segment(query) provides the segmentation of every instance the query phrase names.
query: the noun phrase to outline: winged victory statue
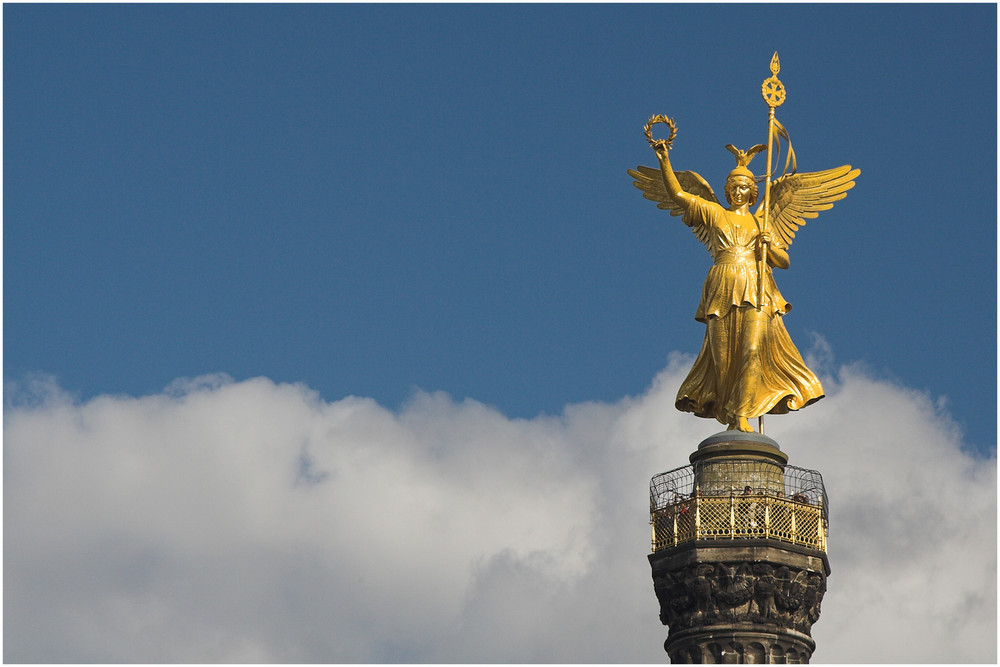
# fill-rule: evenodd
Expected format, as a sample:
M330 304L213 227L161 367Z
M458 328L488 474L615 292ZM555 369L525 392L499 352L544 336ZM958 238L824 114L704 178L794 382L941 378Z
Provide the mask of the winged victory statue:
M812 173L796 173L790 143L784 173L772 182L771 161L773 146L789 136L774 117L774 109L784 100L784 89L777 77L778 61L776 53L771 64L772 77L763 83L762 94L769 107L768 145L757 145L745 151L728 144L737 164L727 177L724 193L728 206L723 206L706 180L693 171L674 171L668 155L677 129L672 119L654 115L644 131L659 160L659 168L640 166L628 172L645 197L684 221L708 250L714 262L705 280L695 319L707 325L702 347L675 400L677 409L720 421L730 429L751 432L750 419L800 409L824 397L820 381L804 362L785 329L783 317L792 307L779 292L773 276L773 268L788 269L788 251L800 227L847 195L860 171L848 165ZM763 177L755 176L748 166L753 158L766 148L768 165ZM650 127L661 122L670 128L669 139L653 139ZM759 197L758 182L763 182L763 200L753 213Z

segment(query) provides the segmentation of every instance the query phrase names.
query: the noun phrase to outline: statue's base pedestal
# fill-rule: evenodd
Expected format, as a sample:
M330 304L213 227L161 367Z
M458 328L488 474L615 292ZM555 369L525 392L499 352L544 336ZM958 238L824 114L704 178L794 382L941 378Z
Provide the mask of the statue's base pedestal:
M772 459L781 466L785 465L789 457L781 451L776 441L769 437L755 432L742 432L733 430L718 433L708 437L700 443L697 450L690 455L689 459L691 463L708 459L731 458L763 457Z

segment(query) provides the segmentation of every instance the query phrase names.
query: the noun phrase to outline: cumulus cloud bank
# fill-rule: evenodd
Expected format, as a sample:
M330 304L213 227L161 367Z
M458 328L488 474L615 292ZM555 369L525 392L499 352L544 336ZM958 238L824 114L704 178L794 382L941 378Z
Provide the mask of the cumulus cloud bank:
M362 397L326 402L306 386L212 377L176 382L159 395L75 400L51 381L34 379L9 388L4 420L4 660L10 662L666 662L649 568L648 482L652 475L685 464L689 453L720 425L676 412L671 400L691 360L677 356L642 395L617 402L570 405L560 415L514 420L481 403L421 392L397 412ZM766 428L796 465L822 471L832 503L829 553L833 571L815 634L815 662L996 662L996 460L968 454L949 416L927 396L875 378L860 368L843 367L823 378L828 398L800 413L766 419Z

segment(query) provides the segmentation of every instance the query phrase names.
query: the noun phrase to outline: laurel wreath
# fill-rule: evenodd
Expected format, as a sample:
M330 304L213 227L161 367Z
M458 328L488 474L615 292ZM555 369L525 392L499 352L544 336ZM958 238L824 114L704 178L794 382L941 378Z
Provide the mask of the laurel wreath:
M670 149L677 132L676 125L673 119L661 114L658 114L651 117L648 122L644 125L644 135L651 146L655 145L658 140L655 140L652 135L652 126L659 123L666 124L670 130L669 136L665 141L666 146Z

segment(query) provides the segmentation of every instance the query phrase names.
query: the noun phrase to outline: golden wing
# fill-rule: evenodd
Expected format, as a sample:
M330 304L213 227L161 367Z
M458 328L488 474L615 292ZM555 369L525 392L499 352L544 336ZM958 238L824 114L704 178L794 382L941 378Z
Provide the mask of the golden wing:
M818 212L832 208L834 202L844 198L847 191L855 185L854 180L861 172L857 169L852 169L849 164L829 170L807 173L786 175L773 182L771 187L769 219L768 223L773 235L786 247L790 246L799 227L805 225L805 218L814 218L818 216ZM763 211L763 204L757 209L757 218L761 219Z
M643 191L643 197L657 203L658 208L669 211L672 216L680 216L684 214L685 210L673 200L666 188L660 169L642 166L638 166L635 170L629 169L628 174L634 178L633 185ZM683 190L689 193L718 204L718 200L709 184L698 173L691 171L676 171L675 175ZM692 231L705 246L710 248L707 228L701 225L693 226L685 220L685 224L692 227Z

